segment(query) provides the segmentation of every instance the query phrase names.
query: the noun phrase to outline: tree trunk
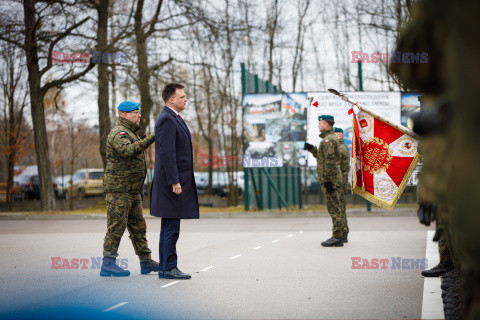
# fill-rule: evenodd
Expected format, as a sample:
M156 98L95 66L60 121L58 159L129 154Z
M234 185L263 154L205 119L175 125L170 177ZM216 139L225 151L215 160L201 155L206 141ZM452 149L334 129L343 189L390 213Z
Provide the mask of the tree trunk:
M212 195L212 187L213 167L213 140L209 137L208 139L207 137L208 152L209 158L211 162L209 166L208 167L208 182L207 193L208 195Z
M73 211L73 179L75 160L75 144L74 125L72 120L71 124L70 133L71 158L70 165L70 181L71 181L69 185L69 209Z
M7 101L8 99L8 125L6 129L7 137L7 148L8 152L7 157L7 176L6 197L7 207L10 211L12 207L12 194L14 171L15 159L16 151L15 153L16 141L15 119L14 100L14 69L12 64L9 69L9 78L10 76Z
M99 121L100 148L100 152L102 159L104 169L106 164L106 143L107 137L111 129L111 123L109 113L109 74L107 62L102 60L97 64L98 70L98 99ZM108 29L109 0L100 0L99 4L96 7L98 15L97 44L97 50L101 52L102 54L106 52L108 48L108 39L107 41Z
M7 171L8 169L7 176L7 187L6 194L7 210L11 210L12 208L13 197L12 194L13 182L14 174L15 154L15 152L11 152L8 154L7 161Z
M25 44L24 48L27 62L28 77L28 81L30 89L30 97L35 149L39 177L40 189L41 211L52 211L56 209L56 205L55 196L52 183L52 179L50 167L46 127L45 122L43 97L45 97L41 90L39 66L36 38L36 29L37 25L35 4L35 0L24 0L25 40Z
M146 39L147 37L142 26L143 12L144 0L138 0L137 7L135 14L135 38L136 42L137 64L139 75L137 83L140 92L141 108L141 112L142 120L140 125L141 127L142 135L148 125L153 102L151 98L149 82L150 76L150 71L148 65L148 58L146 46Z

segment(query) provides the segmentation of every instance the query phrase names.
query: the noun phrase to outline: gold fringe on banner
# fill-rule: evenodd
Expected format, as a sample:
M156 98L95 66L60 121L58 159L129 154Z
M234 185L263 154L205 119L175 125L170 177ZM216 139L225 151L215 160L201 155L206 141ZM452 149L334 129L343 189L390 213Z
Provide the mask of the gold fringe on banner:
M398 201L407 185L408 182L411 175L415 170L419 161L419 157L418 150L403 179L394 196L390 202L388 202L366 191L363 182L361 188L357 186L356 169L356 149L355 140L356 142L355 123L354 117L352 114L352 128L354 133L353 137L352 148L354 156L352 162L352 193L356 193L358 194L367 200L387 210L392 211L395 207ZM378 120L390 125L389 123L384 121L380 118L365 111L360 111L366 113ZM395 128L406 134L416 139L418 138L413 136L410 133L400 129L401 128Z

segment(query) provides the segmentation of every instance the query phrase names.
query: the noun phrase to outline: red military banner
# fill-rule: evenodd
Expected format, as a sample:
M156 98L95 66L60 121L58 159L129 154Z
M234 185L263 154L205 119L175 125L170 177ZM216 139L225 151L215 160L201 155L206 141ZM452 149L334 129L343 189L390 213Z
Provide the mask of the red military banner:
M392 211L406 186L410 176L416 168L419 157L417 150L418 141L415 134L407 128L393 123L367 108L354 106L348 113L353 115L353 135L351 160L352 180L352 191L383 208Z

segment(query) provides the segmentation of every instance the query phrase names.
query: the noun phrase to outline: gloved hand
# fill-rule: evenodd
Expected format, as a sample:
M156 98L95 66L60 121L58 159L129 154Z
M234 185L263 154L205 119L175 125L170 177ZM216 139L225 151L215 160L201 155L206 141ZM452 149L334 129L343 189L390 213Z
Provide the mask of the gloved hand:
M436 207L430 204L426 205L419 205L419 207L417 211L417 213L420 223L425 225L428 226L430 225L431 221L435 220L436 216Z
M304 150L309 150L313 148L314 147L313 145L306 142L305 142L304 146Z
M332 192L334 191L333 184L330 180L329 182L325 182L324 185L326 189L328 194L334 193Z

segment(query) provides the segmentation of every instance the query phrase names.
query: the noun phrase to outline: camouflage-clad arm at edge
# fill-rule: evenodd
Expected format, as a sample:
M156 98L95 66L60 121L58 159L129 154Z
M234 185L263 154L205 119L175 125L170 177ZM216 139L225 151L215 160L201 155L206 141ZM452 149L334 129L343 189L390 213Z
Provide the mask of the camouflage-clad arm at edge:
M318 148L314 146L309 150L308 151L316 158L317 158L318 152Z
M131 143L125 135L119 133L115 135L112 144L113 148L122 156L127 157L132 157L148 148L154 141L154 135L150 135L138 141Z
M336 166L338 163L339 156L338 145L338 141L333 139L328 140L330 141L324 143L323 152L324 150L324 168L323 172L324 176L324 182L337 181L338 179L338 171L336 170Z

